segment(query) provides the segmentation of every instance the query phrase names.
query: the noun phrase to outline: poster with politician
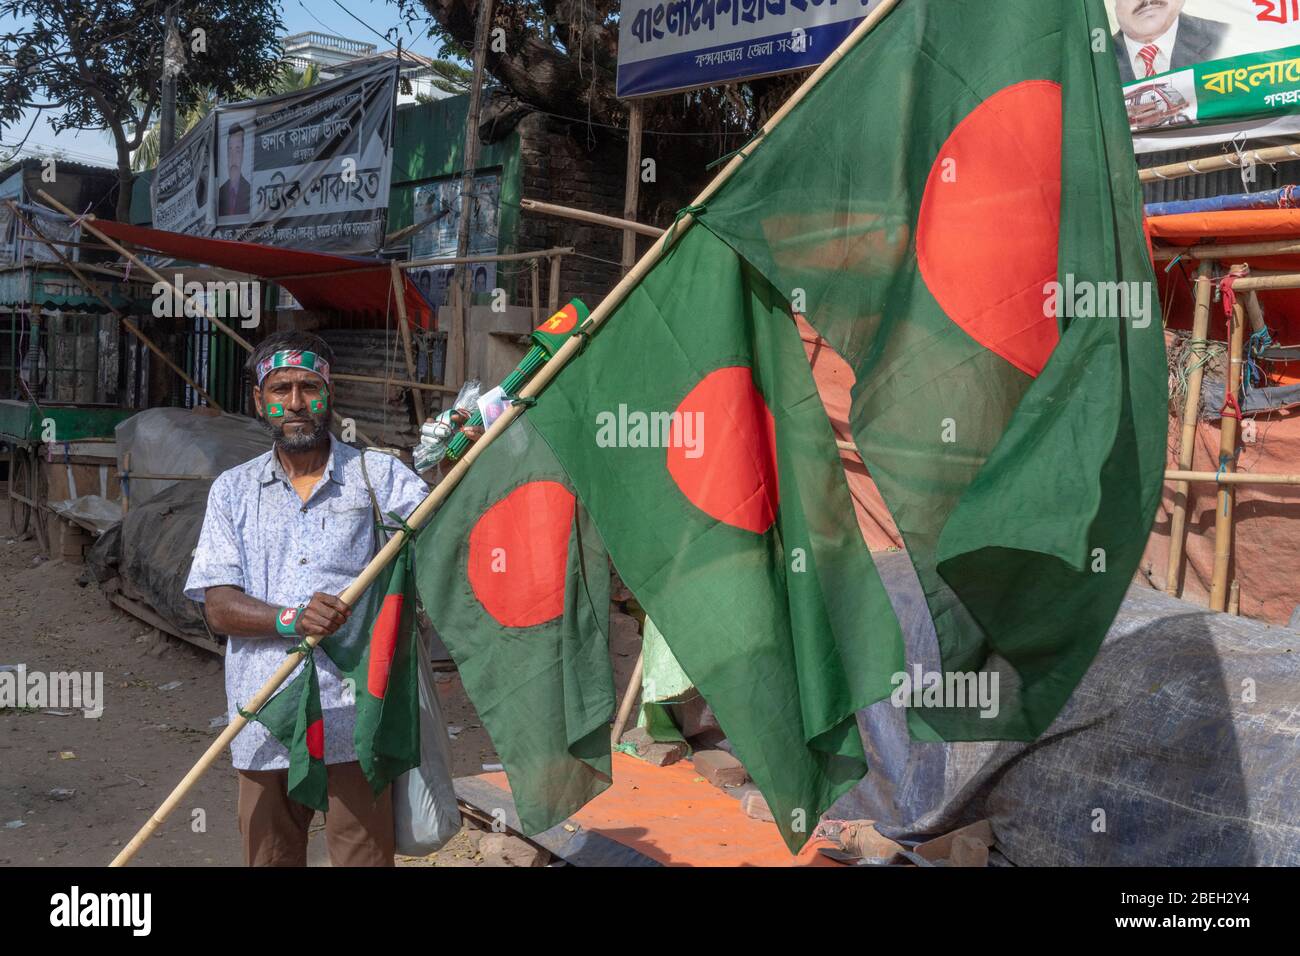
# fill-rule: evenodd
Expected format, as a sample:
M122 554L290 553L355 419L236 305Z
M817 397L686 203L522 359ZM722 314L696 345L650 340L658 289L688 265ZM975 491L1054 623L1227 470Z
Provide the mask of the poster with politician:
M1300 0L1106 0L1112 34L1112 44L1124 89L1125 104L1138 151L1179 148L1230 139L1244 132L1248 136L1274 135L1300 129L1300 49Z
M173 232L204 235L210 234L215 225L215 213L211 202L212 166L217 115L209 113L166 154L159 161L150 184L154 227Z

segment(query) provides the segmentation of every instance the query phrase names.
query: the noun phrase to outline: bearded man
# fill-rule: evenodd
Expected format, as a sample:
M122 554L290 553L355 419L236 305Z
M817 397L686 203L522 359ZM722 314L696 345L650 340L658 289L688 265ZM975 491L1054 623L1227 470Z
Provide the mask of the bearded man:
M218 476L211 487L204 521L184 594L202 604L211 630L226 635L225 679L230 719L275 672L291 648L307 636L332 634L347 621L351 609L336 596L361 572L376 551L375 510L407 516L429 493L425 481L391 455L357 450L337 440L329 431L333 353L325 341L309 332L275 332L260 343L248 359L254 408L273 436L273 449ZM355 707L336 667L325 654L317 656L328 782L327 847L334 866L393 866L394 834L391 789L375 797L357 761L353 743ZM239 824L246 865L304 866L313 810L288 798L288 752L261 724L251 721L230 746L239 781Z

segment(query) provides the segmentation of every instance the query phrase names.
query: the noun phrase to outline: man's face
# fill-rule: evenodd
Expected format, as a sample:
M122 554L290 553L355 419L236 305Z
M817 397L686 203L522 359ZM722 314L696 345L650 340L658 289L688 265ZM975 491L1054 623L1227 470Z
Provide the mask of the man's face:
M244 135L242 130L228 136L227 143L227 154L229 173L229 178L233 180L239 176L243 161Z
M1145 43L1155 39L1168 31L1181 13L1186 0L1117 0L1116 13L1122 32L1133 41Z
M329 408L332 402L332 391L318 375L304 369L276 369L267 375L261 386L253 388L254 402L259 416L271 432L276 445L285 451L293 453L310 450L328 441Z

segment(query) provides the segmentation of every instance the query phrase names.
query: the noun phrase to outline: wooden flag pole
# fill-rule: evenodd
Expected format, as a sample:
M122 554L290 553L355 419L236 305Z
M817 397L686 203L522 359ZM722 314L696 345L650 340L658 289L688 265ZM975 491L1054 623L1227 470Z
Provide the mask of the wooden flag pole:
M1178 464L1179 470L1188 471L1192 468L1197 423L1199 418L1200 396L1204 367L1203 359L1197 361L1197 348L1205 349L1207 341L1212 292L1211 263L1203 260L1198 270L1195 292L1195 305L1190 356L1194 361L1187 382L1187 392L1182 413L1182 427ZM1186 518L1190 485L1186 480L1175 483L1166 584L1166 593L1177 596L1182 567L1186 533Z
M139 831L109 864L120 867L129 861L248 722L238 713ZM475 461L524 411L525 403L510 405L477 442L472 443L456 465L406 519L407 525L418 532L447 498ZM676 226L657 239L637 263L590 314L583 328L587 333L601 325L660 260L666 251L695 222L691 213L683 213ZM760 130L766 135L796 107L819 80L901 1L885 0L867 16L828 58L818 67ZM409 537L404 530L397 531L338 598L352 607L400 551ZM520 391L519 398L535 397L583 347L585 336L572 335ZM271 697L299 663L299 655L291 652L273 675L242 709L253 714ZM762 135L754 137L708 184L692 205L702 205L739 169L749 152L762 143ZM303 643L313 648L322 638L309 636Z
M391 284L398 314L399 326L409 381L416 381L417 371L413 355L405 298L405 286L401 269L394 261L391 265ZM417 430L424 424L425 416L421 391L417 389L412 389L412 396L417 417Z

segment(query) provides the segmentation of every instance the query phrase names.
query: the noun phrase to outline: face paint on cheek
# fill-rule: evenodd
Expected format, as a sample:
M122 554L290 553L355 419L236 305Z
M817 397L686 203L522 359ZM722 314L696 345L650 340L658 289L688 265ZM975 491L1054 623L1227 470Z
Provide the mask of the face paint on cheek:
M324 412L328 407L328 390L323 388L319 390L319 398L310 400L310 409L313 414L318 414Z
M267 419L284 417L285 413L284 407L282 403L266 403L265 409Z

